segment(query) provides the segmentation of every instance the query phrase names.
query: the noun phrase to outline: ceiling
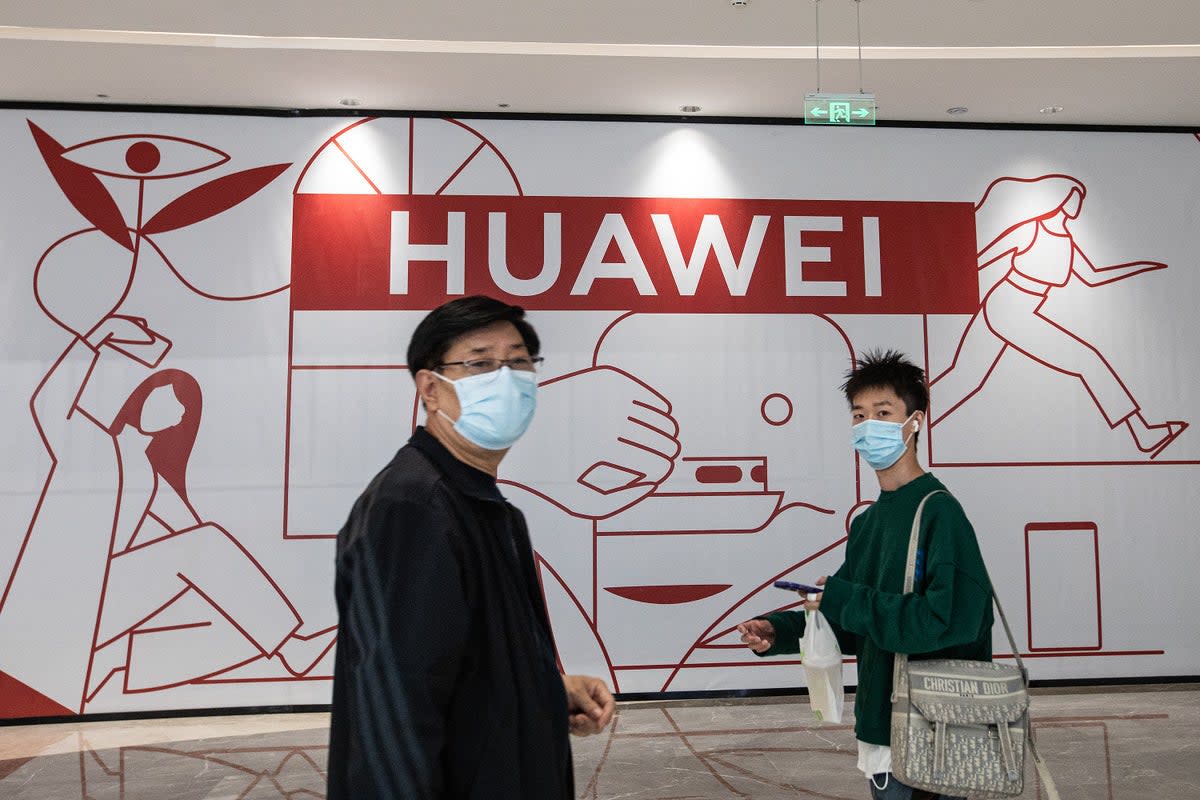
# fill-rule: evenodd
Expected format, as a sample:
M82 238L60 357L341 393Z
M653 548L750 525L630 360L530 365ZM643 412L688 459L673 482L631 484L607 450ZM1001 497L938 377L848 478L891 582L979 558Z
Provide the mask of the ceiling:
M357 101L358 109L490 113L682 116L681 106L699 106L696 117L797 118L807 92L875 92L881 120L956 124L1174 126L1200 130L1200 3L1195 0L860 0L748 0L738 7L729 0L611 0L602 3L555 0L216 0L187 3L137 0L0 0L0 102L116 104L346 110L340 101ZM820 82L815 52L817 11L820 18ZM861 16L862 58L859 62L857 18Z

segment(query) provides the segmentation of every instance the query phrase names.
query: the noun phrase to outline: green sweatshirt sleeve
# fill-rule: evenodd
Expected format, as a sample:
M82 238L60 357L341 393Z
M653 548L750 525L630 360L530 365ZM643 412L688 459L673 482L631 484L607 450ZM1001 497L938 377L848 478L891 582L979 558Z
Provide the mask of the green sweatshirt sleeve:
M755 618L769 621L775 629L775 637L773 645L768 650L756 654L762 657L787 654L794 654L800 652L799 642L805 630L805 616L803 612L789 611L779 611Z
M800 653L800 641L806 629L806 614L802 611L778 611L757 617L771 622L775 630L776 638L771 648L757 655L765 657L769 656ZM841 651L845 654L855 652L855 643L852 634L844 629L826 613L827 618L838 640ZM844 573L846 569L844 562L829 580Z
M883 650L896 653L923 654L968 643L977 638L990 601L990 593L978 548L966 517L943 505L948 513L933 514L929 522L932 527L924 592L907 594L886 592L836 576L829 577L820 607L829 620L846 631L868 638Z

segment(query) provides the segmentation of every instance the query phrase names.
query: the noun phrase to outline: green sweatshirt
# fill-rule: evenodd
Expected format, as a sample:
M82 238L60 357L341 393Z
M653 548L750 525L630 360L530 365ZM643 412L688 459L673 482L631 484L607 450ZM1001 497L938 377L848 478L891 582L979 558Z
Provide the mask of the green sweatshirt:
M973 529L955 497L937 493L926 502L919 534L914 593L902 594L911 526L917 506L930 491L946 488L932 474L926 473L896 490L881 492L877 502L851 522L845 561L825 586L820 608L837 634L843 654L857 657L858 681L855 699L856 737L864 743L890 745L890 713L894 653L907 653L914 659L938 658L991 659L991 630L993 622L990 585ZM805 625L803 612L780 611L762 617L773 623L777 637L765 656L798 652Z

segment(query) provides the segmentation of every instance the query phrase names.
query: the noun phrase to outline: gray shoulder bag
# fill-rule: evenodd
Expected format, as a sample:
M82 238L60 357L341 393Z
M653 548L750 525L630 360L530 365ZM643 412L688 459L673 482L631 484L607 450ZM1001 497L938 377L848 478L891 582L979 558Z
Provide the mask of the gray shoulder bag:
M958 659L909 661L907 654L895 654L891 725L892 773L902 784L944 795L968 795L973 798L1000 798L1021 795L1024 787L1024 749L1029 747L1049 800L1060 800L1055 784L1036 749L1028 714L1029 699L1027 674L1003 611L993 589L992 597L1015 656L1015 665ZM935 490L923 498L914 515L908 550L904 594L912 593L921 516L927 499L943 490Z

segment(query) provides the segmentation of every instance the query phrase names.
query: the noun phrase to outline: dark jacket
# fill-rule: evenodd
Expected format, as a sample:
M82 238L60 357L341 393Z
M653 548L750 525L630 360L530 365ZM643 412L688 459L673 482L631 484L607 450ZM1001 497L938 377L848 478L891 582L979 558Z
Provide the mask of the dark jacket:
M339 617L328 771L328 800L398 800L410 798L511 798L515 800L566 800L574 795L566 703L524 517L500 495L494 478L459 461L421 427L358 498L337 542L336 595Z

